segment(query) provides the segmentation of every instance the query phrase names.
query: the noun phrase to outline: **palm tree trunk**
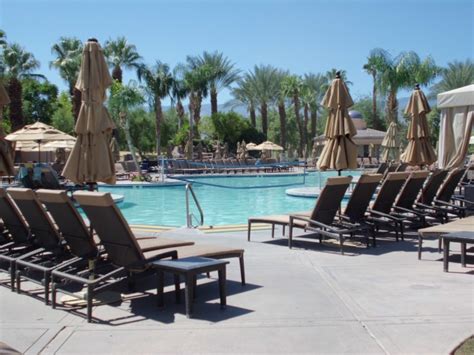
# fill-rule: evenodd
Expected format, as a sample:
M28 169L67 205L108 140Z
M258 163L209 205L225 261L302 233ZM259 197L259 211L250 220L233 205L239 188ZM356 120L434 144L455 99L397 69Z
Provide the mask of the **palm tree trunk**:
M252 102L249 107L250 118L250 122L252 126L252 127L256 128L256 110L254 105Z
M310 113L311 121L310 127L311 125L310 131L310 135L311 135L310 139L312 139L316 137L317 118L317 110L315 109L313 111L312 109Z
M113 70L112 73L112 78L115 80L120 81L118 82L122 83L122 70L120 66L118 65L116 65Z
M373 121L377 126L377 100L376 77L376 73L374 70L372 73L373 81L372 100L372 109Z
M398 94L394 91L390 91L387 101L387 108L388 124L392 123L390 122L395 122L395 124L398 120L398 101L396 95Z
M194 114L193 112L194 118L194 137L199 140L199 124L201 117L202 94L201 92L197 92L194 97Z
M178 128L181 128L184 122L185 114L184 108L180 99L178 99L176 105L176 110L178 118Z
M76 123L78 118L82 101L82 92L79 90L75 88L73 88L73 104L72 106L74 121Z
M295 117L297 123L300 136L299 149L298 153L300 157L302 156L303 152L303 148L305 143L304 138L303 126L300 117L300 105L299 98L297 94L296 93L293 97L293 102Z
M17 78L13 77L9 81L7 87L7 91L11 101L9 105L10 111L9 113L10 117L12 132L16 131L24 126L24 120L22 108L22 84Z
M304 143L303 150L305 145L306 147L304 158L306 159L306 155L308 151L308 139L307 130L309 119L309 106L310 105L306 104L304 106L304 112L303 131L303 141Z
M278 109L280 121L280 144L285 150L286 148L286 133L287 135L286 128L286 112L285 105L283 101L280 101L278 105Z
M210 92L211 110L211 115L218 113L218 108L217 95L217 91L214 87Z
M156 144L157 160L161 153L161 127L163 116L162 108L161 103L161 99L158 97L155 98L156 102L156 108L155 106L156 113L155 111L156 117Z
M268 109L267 104L266 102L262 102L260 106L260 110L262 123L262 133L264 134L265 138L266 139L267 139L268 125Z
M121 120L122 123L123 121L123 126L128 148L132 156L136 171L137 171L139 176L141 176L141 170L136 157L136 151L132 141L132 139L130 131L130 126L127 114L126 112L120 112ZM140 154L141 156L141 151Z

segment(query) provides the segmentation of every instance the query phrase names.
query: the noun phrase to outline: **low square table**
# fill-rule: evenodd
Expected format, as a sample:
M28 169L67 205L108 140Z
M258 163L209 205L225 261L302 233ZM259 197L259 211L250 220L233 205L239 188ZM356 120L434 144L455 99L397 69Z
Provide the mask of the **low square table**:
M443 268L444 272L448 272L449 254L449 248L450 242L457 242L461 243L461 263L464 268L466 265L465 259L466 255L466 243L474 244L474 232L466 231L464 232L456 232L443 235L441 237L443 241Z
M176 299L178 303L180 291L179 286L179 276L183 276L185 281L185 296L186 314L188 318L192 317L193 308L194 288L197 275L203 273L208 273L212 271L218 271L218 276L220 299L221 308L226 308L226 265L230 262L223 260L218 260L201 257L190 257L186 258L169 260L159 260L152 263L157 272L158 280L158 304L161 308L164 303L163 299L164 279L164 272L175 274Z

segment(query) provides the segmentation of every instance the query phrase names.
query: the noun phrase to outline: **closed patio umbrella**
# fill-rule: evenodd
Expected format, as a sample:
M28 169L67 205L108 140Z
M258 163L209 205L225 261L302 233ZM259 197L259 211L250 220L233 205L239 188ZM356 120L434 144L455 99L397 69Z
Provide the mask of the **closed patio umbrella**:
M399 147L400 145L398 137L398 127L396 122L391 122L388 128L381 145L383 150L382 158L385 162L394 161L398 161L400 158L400 154Z
M344 169L357 169L357 147L351 138L357 134L356 129L348 112L348 108L353 105L352 99L344 82L340 77L339 71L336 76L324 97L321 104L330 110L325 129L325 135L327 139L318 162L318 167L320 170L333 169L340 171Z
M5 89L0 82L0 176L10 176L14 175L13 158L13 150L11 146L10 142L5 140L3 130L1 126L3 118L3 107L10 103L10 99Z
M410 165L415 166L429 165L436 161L436 155L429 141L429 129L426 117L426 114L431 111L427 100L424 94L420 89L417 83L405 110L406 115L410 116L411 120L409 125L407 134L408 144L402 156L402 161Z
M75 128L77 135L77 140L65 165L63 172L64 176L76 183L90 183L101 182L115 184L115 172L113 158L109 143L112 131L115 127L104 104L106 97L106 90L112 83L112 79L108 71L103 52L96 39L89 39L83 50L80 72L75 87L82 91L82 102Z
M112 152L112 157L113 155L114 162L118 162L120 159L120 148L118 143L115 137L112 137L110 141L110 148Z

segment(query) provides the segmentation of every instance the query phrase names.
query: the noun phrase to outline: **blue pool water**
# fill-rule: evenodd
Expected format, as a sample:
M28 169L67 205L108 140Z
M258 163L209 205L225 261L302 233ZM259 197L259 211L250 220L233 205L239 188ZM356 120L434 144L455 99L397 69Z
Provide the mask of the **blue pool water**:
M249 216L276 214L306 210L312 208L315 202L314 198L306 198L287 196L285 191L290 188L320 186L320 177L322 187L327 177L337 175L336 171L335 172L310 173L305 176L301 175L283 176L233 176L211 177L195 177L188 179L194 181L193 188L204 212L204 225L217 225L240 224L246 223ZM100 191L105 191L125 195L125 202L119 205L122 212L130 224L173 226L177 227L186 225L185 196L185 186L155 187L135 187L100 187ZM191 200L191 209L195 215L199 216L197 209ZM358 175L361 173L345 171L343 175Z

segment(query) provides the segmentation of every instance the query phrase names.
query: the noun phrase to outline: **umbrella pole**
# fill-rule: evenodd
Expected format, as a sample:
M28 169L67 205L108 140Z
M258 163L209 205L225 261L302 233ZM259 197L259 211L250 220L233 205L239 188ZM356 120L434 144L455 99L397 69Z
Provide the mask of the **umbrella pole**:
M41 152L40 148L41 144L41 141L38 141L38 163L41 163L41 155L40 157Z

